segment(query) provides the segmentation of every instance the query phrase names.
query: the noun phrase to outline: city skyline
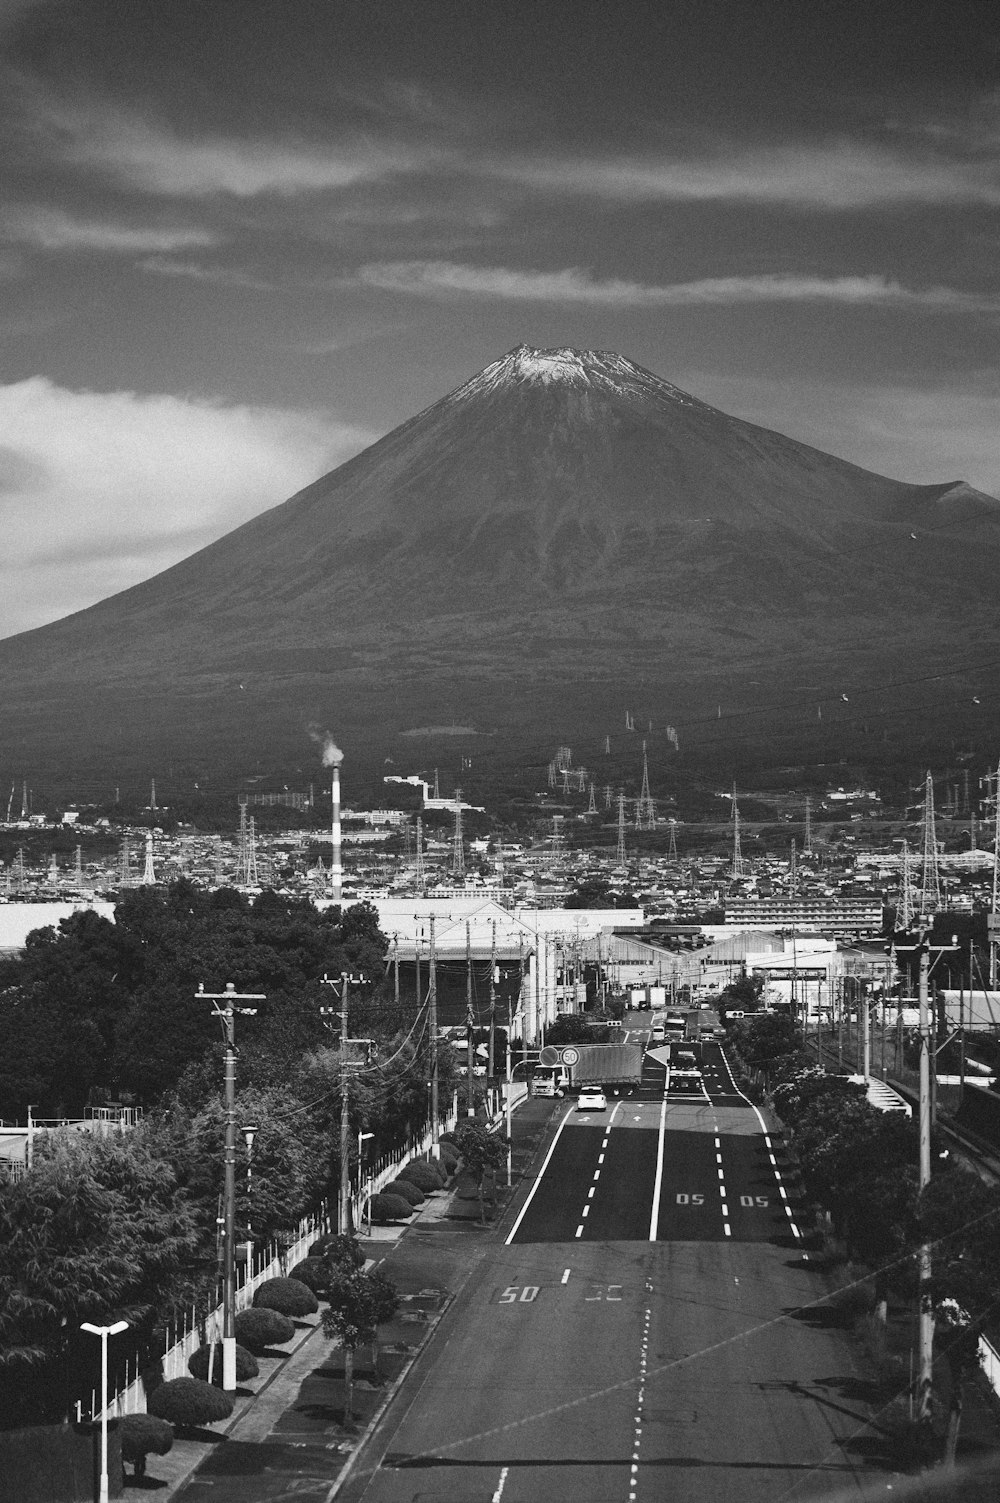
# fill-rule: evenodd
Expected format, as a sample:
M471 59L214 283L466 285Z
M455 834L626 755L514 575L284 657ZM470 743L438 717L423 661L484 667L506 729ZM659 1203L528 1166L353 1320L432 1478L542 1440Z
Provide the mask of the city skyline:
M5 195L0 230L5 378L0 387L0 473L8 532L0 636L44 624L150 576L286 497L413 415L516 344L615 349L715 406L896 478L927 483L961 478L994 495L1000 491L995 435L1000 99L995 81L1000 31L992 6L708 5L461 5L203 4L20 3L0 4Z

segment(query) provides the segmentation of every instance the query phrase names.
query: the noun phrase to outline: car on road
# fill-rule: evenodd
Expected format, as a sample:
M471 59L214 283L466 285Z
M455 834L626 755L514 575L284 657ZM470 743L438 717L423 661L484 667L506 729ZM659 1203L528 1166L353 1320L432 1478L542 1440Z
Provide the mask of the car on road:
M577 1111L605 1111L607 1107L607 1099L605 1093L601 1090L583 1090L580 1094L577 1105Z

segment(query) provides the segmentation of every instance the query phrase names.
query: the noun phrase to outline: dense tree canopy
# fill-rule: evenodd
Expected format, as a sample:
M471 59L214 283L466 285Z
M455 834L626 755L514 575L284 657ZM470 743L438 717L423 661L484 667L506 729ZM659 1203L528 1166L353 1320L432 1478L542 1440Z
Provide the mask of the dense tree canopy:
M248 1058L262 1057L283 1068L325 1037L318 1004L332 1000L320 980L347 970L381 979L386 944L373 909L364 905L319 911L309 902L264 892L252 902L229 888L210 893L183 879L163 892L145 887L125 893L116 906L114 923L87 910L31 935L24 954L0 960L0 1024L6 1043L0 1062L0 1116L23 1120L29 1101L41 1117L80 1113L86 1103L119 1098L149 1106L176 1086L187 1068L218 1046L218 1026L197 987L219 992L230 981L238 991L264 992L267 1000L242 1046Z

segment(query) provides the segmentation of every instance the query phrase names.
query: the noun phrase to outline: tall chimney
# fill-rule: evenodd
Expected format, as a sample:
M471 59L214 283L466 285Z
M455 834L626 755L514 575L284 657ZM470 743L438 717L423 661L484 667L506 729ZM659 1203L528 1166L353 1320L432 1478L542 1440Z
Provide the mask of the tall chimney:
M342 899L342 882L343 876L341 834L340 801L340 772L339 763L335 762L332 771L332 840L331 895L334 902L340 903Z

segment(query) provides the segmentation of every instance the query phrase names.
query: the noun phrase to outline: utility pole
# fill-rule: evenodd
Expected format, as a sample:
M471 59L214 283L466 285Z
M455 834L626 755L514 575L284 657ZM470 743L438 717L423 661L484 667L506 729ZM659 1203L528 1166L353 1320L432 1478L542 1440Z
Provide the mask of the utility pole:
M430 1087L431 1097L431 1157L440 1159L439 1132L439 1079L436 964L435 933L435 917L432 913L429 917L429 939L430 943L429 958L428 1021L430 1038L431 1058Z
M474 1021L472 982L471 933L471 922L466 919L466 1002L467 1006L466 1019L467 1046L466 1106L467 1116L471 1118L475 1116L474 1092Z
M491 1115L495 1105L495 1033L496 1011L496 923L495 918L492 923L489 983L489 1030L487 1076L491 1093L490 1105Z
M223 1259L223 1390L233 1393L236 1388L235 1281L235 1196L236 1140L235 1083L236 1068L235 1015L240 1014L254 1016L259 1009L236 1004L266 1001L265 994L237 994L233 983L227 983L223 994L206 993L201 983L196 996L215 1003L212 1015L219 1018L222 1025L225 1047L225 1139L223 1217L224 1236Z
M931 1045L928 998L929 968L929 951L925 937L920 944L918 993L920 1054L919 1069L919 1188L921 1193L930 1182L931 1172L930 1137L931 1126L930 1093ZM933 1370L933 1345L934 1323L933 1311L926 1307L925 1294L931 1278L931 1246L925 1242L918 1248L918 1282L920 1302L919 1321L919 1365L917 1399L917 1419L921 1426L930 1426Z
M399 974L398 935L394 935L393 940L393 961L394 983L394 1001L397 1017L400 1001Z
M339 1061L339 1077L341 1105L339 1144L340 1166L339 1174L337 1230L340 1235L351 1236L351 1192L349 1154L350 1150L350 1102L348 1084L350 1062L347 1055L351 1044L370 1044L370 1039L348 1038L348 1004L350 983L365 984L365 978L343 971L339 978L322 977L321 984L341 988L339 1000L339 1028L340 1038ZM320 1014L332 1012L336 1009L321 1007Z

